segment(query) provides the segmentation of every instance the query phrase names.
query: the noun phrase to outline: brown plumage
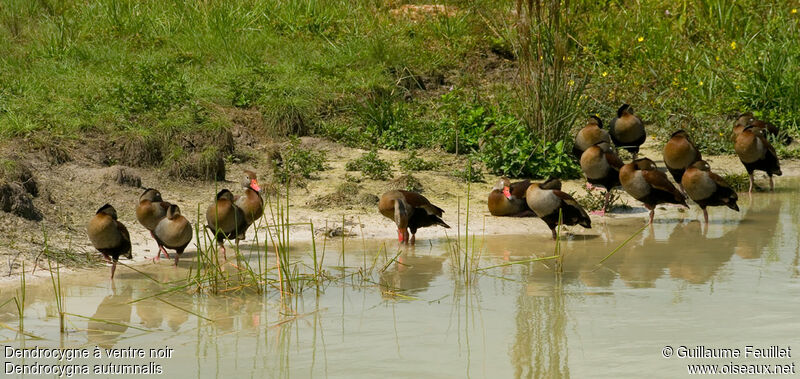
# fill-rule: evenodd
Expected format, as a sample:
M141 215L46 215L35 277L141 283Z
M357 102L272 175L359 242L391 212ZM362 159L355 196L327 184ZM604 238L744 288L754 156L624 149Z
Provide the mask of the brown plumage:
M781 136L781 132L778 127L771 123L755 118L752 112L747 112L740 115L739 116L734 124L733 131L734 142L737 136L747 127L751 125L766 131L766 134L770 134L777 138L781 138L781 142L785 145L789 145L793 140L793 138L787 134Z
M646 134L644 126L640 118L633 114L633 110L628 104L624 104L617 110L617 117L612 120L609 127L609 133L612 140L617 148L622 148L632 153L634 161L637 158L640 147L646 140Z
M763 129L751 125L746 127L736 138L734 149L748 172L749 178L749 191L751 194L754 183L753 172L757 170L766 172L769 178L770 184L770 190L774 190L773 175L782 175L777 154L773 146L768 142L763 133Z
M191 224L181 213L177 205L171 204L168 209L166 217L161 220L154 230L154 234L158 241L165 247L176 251L175 261L175 265L178 265L179 258L192 239L193 229Z
M562 224L571 226L578 224L586 228L591 228L591 219L584 209L568 194L560 190L562 184L556 179L551 179L543 183L534 183L529 186L526 193L526 201L529 207L547 224L551 231L554 241L557 237L556 230L559 220L559 213L561 213Z
M157 242L159 250L154 260L159 260L162 253L169 259L169 255L155 236L153 232L158 224L165 216L170 203L163 201L161 193L157 190L152 188L148 188L140 195L139 202L136 208L136 216L139 223L145 227L150 232L151 236Z
M576 159L580 161L582 153L591 146L595 145L602 142L607 142L610 146L611 140L609 133L603 128L602 120L596 116L591 116L587 123L587 125L578 132L575 138L572 152Z
M686 131L682 130L678 130L672 134L664 148L663 155L664 162L667 169L673 177L676 182L680 185L685 169L695 162L702 160L701 154Z
M740 211L737 204L738 197L736 193L723 178L711 171L709 165L706 161L700 160L687 167L682 177L682 184L688 196L700 206L703 211L705 223L708 224L708 215L706 207L711 206L726 206L736 211Z
M223 189L217 194L215 202L208 207L206 215L207 226L213 233L223 253L223 257L226 257L226 250L223 242L227 239L234 239L238 247L239 240L243 240L248 226L246 217L242 209L235 205L233 194L227 189Z
M625 191L637 200L643 203L650 212L650 224L653 222L655 208L658 204L669 203L682 205L688 208L685 196L670 182L665 174L658 170L654 162L647 158L641 158L625 165L620 170L620 181Z
M536 215L528 207L525 199L525 195L527 188L530 184L529 180L512 183L507 177L502 177L490 193L488 199L488 208L491 214L495 216L529 217Z
M380 213L386 217L393 220L396 224L398 229L398 242L414 244L416 231L420 228L436 225L442 226L446 228L451 228L441 218L444 211L440 208L432 204L422 195L412 192L400 190L394 190L384 193L381 197L378 206ZM409 239L409 228L411 233Z
M263 215L264 207L264 203L261 194L261 189L258 184L256 175L253 171L245 170L245 177L242 183L243 188L245 188L245 192L243 196L235 196L235 203L244 213L248 226L252 224Z
M118 259L122 256L132 259L132 255L130 237L128 230L122 223L117 220L117 213L113 206L109 204L105 204L96 213L88 223L87 232L90 240L94 247L103 254L106 259L112 263L111 272L111 279L113 279Z
M606 190L603 207L601 213L604 214L610 198L611 192L613 188L621 185L619 178L619 171L623 163L607 142L601 142L586 149L580 159L580 166L589 183L596 186L603 186Z

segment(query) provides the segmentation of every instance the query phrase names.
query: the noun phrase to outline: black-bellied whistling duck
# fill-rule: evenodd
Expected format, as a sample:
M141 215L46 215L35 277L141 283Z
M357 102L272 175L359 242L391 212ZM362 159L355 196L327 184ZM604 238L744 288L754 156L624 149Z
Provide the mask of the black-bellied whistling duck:
M208 207L206 214L207 226L215 236L218 244L223 253L223 257L226 258L226 250L223 242L227 239L234 239L236 244L241 240L245 238L245 233L248 226L246 217L242 209L235 205L233 194L227 189L223 189L217 194L215 202Z
M619 177L619 171L623 163L607 142L601 142L586 149L582 155L580 161L581 168L588 181L591 185L600 186L604 187L606 191L604 202L600 215L604 215L610 199L611 192L613 188L621 185Z
M746 127L751 125L766 130L766 134L770 134L776 137L781 137L781 132L778 127L771 123L755 118L752 112L747 112L740 115L739 116L734 124L733 133L734 140ZM794 139L786 133L780 141L785 145L789 145Z
M380 199L378 206L380 213L386 217L393 220L397 224L399 242L414 244L416 231L420 228L436 225L442 226L446 228L451 228L441 218L444 211L440 208L430 203L428 199L421 195L416 193L402 190L392 190L383 194ZM411 233L409 239L409 228Z
M170 204L166 217L159 222L154 231L154 235L161 243L164 247L176 250L175 265L178 265L179 258L192 239L193 229L191 223L182 215L178 206L174 204Z
M705 161L699 160L690 165L685 171L682 177L682 184L688 196L700 206L703 211L705 223L708 224L708 215L706 207L711 206L726 206L738 212L739 210L737 203L738 197L736 193L723 178L716 174L711 172L709 164Z
M94 247L103 254L104 258L112 264L111 271L111 279L113 279L118 259L122 256L132 259L132 254L130 236L128 230L122 223L118 221L116 210L110 204L106 204L100 208L89 222L87 229L89 238Z
M568 194L560 190L562 184L556 179L550 179L543 183L534 183L529 186L526 193L526 200L529 207L547 224L551 231L554 241L557 237L556 230L559 220L559 211L561 212L562 225L580 225L586 228L591 228L591 219L584 209L579 205L575 199Z
M587 123L587 125L578 132L575 138L572 152L576 159L580 161L582 153L591 146L595 145L602 142L607 142L610 146L611 142L609 132L602 128L602 120L596 116L591 116Z
M162 253L169 259L169 255L162 245L154 235L154 231L159 222L165 217L170 203L163 201L161 193L157 190L152 188L148 188L141 195L135 212L138 221L142 225L150 232L151 236L157 242L159 251L154 259L155 261L159 260Z
M244 195L235 197L235 204L244 212L248 227L263 215L264 207L264 202L261 193L261 189L259 186L256 175L253 171L246 170L244 179L242 185L245 190Z
M634 160L637 159L640 146L646 141L646 134L644 125L640 118L633 114L633 110L628 104L624 104L617 110L617 117L612 120L609 127L609 133L612 140L617 148L622 148L632 153Z
M495 216L502 216L525 217L536 215L529 209L525 200L525 195L527 188L530 184L529 180L512 183L507 177L502 177L498 182L489 195L488 202L488 208L491 214Z
M751 125L746 127L736 138L734 149L747 170L749 177L749 193L752 193L754 182L754 171L757 170L766 172L769 178L770 184L770 190L774 190L773 175L782 175L777 154L774 148L763 135L763 129Z
M641 158L625 165L620 170L620 182L627 193L637 200L643 203L650 212L650 225L653 221L655 207L660 204L667 203L682 205L688 208L685 196L670 182L665 174L658 170L654 162L647 158Z
M663 157L665 165L677 184L681 184L682 179L684 172L689 166L695 162L702 160L701 154L689 136L688 133L681 129L673 133L664 148Z

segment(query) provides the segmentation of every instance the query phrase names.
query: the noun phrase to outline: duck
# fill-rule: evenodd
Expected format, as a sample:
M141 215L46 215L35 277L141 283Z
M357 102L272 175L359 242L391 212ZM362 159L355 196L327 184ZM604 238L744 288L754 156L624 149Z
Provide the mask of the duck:
M708 213L706 208L709 206L726 206L731 209L738 212L739 208L737 204L738 197L736 193L723 178L711 171L710 166L705 160L698 160L690 165L683 174L681 182L689 198L696 202L703 211L705 224L708 224Z
M415 244L415 233L419 228L438 225L448 229L451 227L441 219L444 210L430 203L428 199L418 193L401 190L392 190L383 194L380 199L378 204L379 212L384 216L392 220L396 223L398 232L398 242L408 244Z
M547 224L551 231L553 240L557 239L556 227L558 226L560 212L562 224L570 226L575 225L580 225L587 229L591 227L591 220L588 214L578 203L573 197L566 193L561 191L561 184L560 180L551 178L542 183L534 183L529 186L526 192L526 201L528 205L536 214L540 218Z
M166 216L159 222L154 231L155 236L162 246L175 250L175 266L177 266L180 257L192 239L193 229L191 224L181 213L179 206L174 204L170 204Z
M130 235L127 229L118 219L116 210L111 204L106 204L97 210L96 214L90 219L87 228L87 233L92 244L99 252L103 254L104 258L112 264L111 269L111 278L113 281L117 263L120 255L132 260L132 252Z
M741 130L743 131L736 138L734 149L747 171L749 178L749 188L748 193L752 193L754 182L754 171L758 170L766 172L769 178L770 184L770 191L774 190L773 175L781 176L782 173L776 151L764 136L763 129L750 125Z
M501 177L490 193L488 199L488 209L493 216L529 217L535 214L529 209L525 200L525 192L530 184L529 180L512 183L507 177Z
M140 195L138 204L135 211L138 222L150 232L152 238L157 242L159 250L153 261L158 261L162 253L169 259L169 255L166 250L156 237L154 231L159 222L166 217L167 210L171 203L163 201L161 193L157 190L153 188L148 188Z
M605 197L602 209L599 214L604 215L609 202L612 189L621 185L619 177L619 171L623 164L619 157L610 147L608 142L603 141L587 148L583 153L580 159L580 166L590 186L601 186L605 188Z
M733 133L734 140L747 126L752 125L758 128L765 129L767 133L777 137L781 137L781 132L779 128L773 124L759 119L755 118L752 112L745 112L747 113L740 114L734 124ZM793 138L787 134L785 134L781 141L784 145L792 144Z
M244 240L246 230L248 226L244 211L235 204L234 196L231 191L227 189L223 189L216 195L216 199L214 203L210 205L206 212L207 227L215 236L218 245L223 253L223 257L226 258L226 250L224 244L225 239L234 239L237 246L240 240Z
M251 170L244 170L245 176L241 184L245 191L244 195L236 196L235 199L235 203L244 213L248 227L263 215L264 207L264 201L261 195L261 189L258 183L256 174Z
M683 175L686 169L695 162L702 160L702 155L686 131L682 129L674 132L670 137L664 148L663 157L665 165L672 176L676 183L681 184Z
M649 224L653 223L655 207L660 204L666 203L682 205L687 208L686 197L672 184L664 173L658 170L654 162L648 158L641 158L624 165L620 170L619 178L624 190L635 199L643 203L650 212L649 217Z
M598 116L594 115L587 121L587 125L578 132L575 138L572 152L576 159L580 160L583 153L586 149L601 142L606 142L610 145L612 141L608 132L603 127L602 121Z
M640 146L646 141L646 134L643 122L633 112L633 108L628 104L624 104L617 110L617 116L611 122L609 128L609 132L611 139L616 147L625 149L633 154L633 160L637 159Z

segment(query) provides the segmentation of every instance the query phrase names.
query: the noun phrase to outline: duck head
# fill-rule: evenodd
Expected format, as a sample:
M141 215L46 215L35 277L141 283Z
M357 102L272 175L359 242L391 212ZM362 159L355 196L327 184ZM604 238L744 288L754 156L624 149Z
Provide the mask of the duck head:
M501 177L501 178L498 182L493 189L493 190L497 190L502 191L504 195L507 199L511 197L510 187L511 183L509 179L506 177Z
M618 109L617 113L617 117L621 117L626 113L633 114L633 109L628 103L624 104Z
M96 214L104 214L110 216L113 220L117 220L117 213L114 207L107 203L97 210Z
M599 116L595 115L591 115L590 118L587 123L587 126L591 125L595 125L600 128L604 127L603 126L603 123Z
M230 190L226 189L222 189L216 196L216 200L218 201L223 200L227 200L232 202L234 201L234 197Z
M703 160L699 160L690 165L689 167L697 169L702 171L706 171L706 172L710 171L710 166L707 162Z
M242 186L245 188L248 188L259 193L262 191L258 183L257 178L255 172L248 170L244 171L245 176L242 182Z
M159 202L163 201L160 193L158 190L151 188L147 188L142 194L139 199L141 201L139 202L144 201Z
M174 204L170 204L169 208L167 210L166 216L169 220L173 220L181 216L181 212L179 206Z

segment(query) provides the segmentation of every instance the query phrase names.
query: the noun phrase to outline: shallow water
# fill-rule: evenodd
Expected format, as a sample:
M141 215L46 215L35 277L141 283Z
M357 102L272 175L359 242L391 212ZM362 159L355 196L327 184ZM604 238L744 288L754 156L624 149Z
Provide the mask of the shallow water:
M469 287L453 270L446 240L426 240L422 230L416 248L405 250L385 272L372 274L367 283L358 275L306 291L282 306L274 290L264 296L254 293L211 296L183 292L162 296L169 304L152 298L130 303L168 288L122 266L112 286L107 269L63 276L66 311L96 320L67 315L68 333L60 336L55 300L50 283L38 283L27 287L24 326L27 333L43 338L23 337L11 330L0 329L2 344L17 347L172 347L175 355L167 359L119 359L83 360L78 363L160 363L165 374L177 377L371 377L391 375L401 377L672 377L686 375L688 363L732 363L792 364L795 358L750 360L740 359L667 359L662 356L663 347L696 346L741 348L746 345L790 347L800 336L799 317L800 207L793 192L754 194L751 202L743 195L740 214L720 207L710 210L712 222L707 231L700 223L701 213L695 208L688 212L658 211L654 227L645 229L600 266L598 262L642 226L647 215L637 218L608 218L606 224L596 222L594 235L583 235L580 229L561 246L565 256L563 275L555 275L552 262L516 264L484 270ZM554 243L545 236L492 236L476 241L485 248L479 264L484 267L553 254ZM349 267L364 265L385 245L393 256L397 244L392 241L363 241L351 238L347 243L345 259ZM177 270L166 263L138 267L162 283L186 278L192 258L185 258ZM327 241L327 260L332 276L338 274L339 241ZM0 321L16 329L17 314L12 303L0 308ZM0 288L0 303L13 296L18 285ZM307 247L297 245L294 259L303 259ZM54 363L50 360L26 359L25 363ZM797 188L797 182L782 181L783 187Z

